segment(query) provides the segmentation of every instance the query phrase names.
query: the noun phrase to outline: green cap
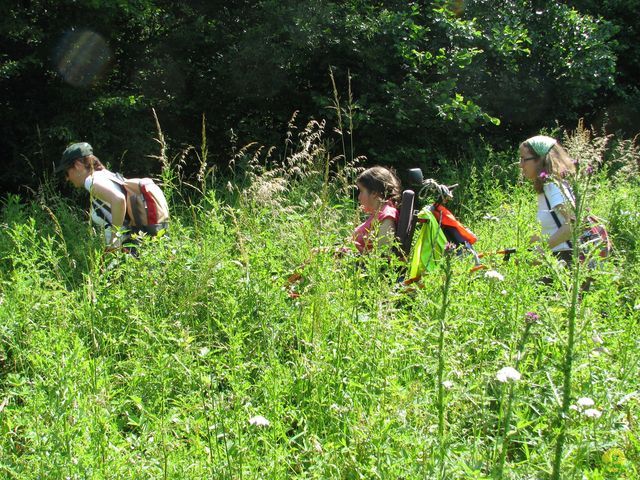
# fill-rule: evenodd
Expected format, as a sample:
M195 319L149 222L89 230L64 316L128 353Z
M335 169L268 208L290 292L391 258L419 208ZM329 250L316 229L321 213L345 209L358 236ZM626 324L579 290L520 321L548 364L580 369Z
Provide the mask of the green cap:
M93 154L93 150L90 144L86 142L82 142L78 143L75 143L67 147L63 153L60 161L54 170L56 174L60 173L71 167L76 160Z

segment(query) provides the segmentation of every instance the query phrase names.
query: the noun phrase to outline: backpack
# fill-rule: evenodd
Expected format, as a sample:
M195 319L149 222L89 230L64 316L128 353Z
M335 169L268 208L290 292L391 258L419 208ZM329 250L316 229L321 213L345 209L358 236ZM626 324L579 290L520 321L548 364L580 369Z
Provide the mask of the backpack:
M579 238L580 262L588 258L594 250L596 253L589 262L589 267L594 267L593 261L606 258L611 254L613 247L610 237L602 219L590 214L585 216L583 222L585 226L583 231ZM545 193L543 192L546 204L552 217L559 229L562 225L557 215L551 208L550 203ZM573 193L568 185L563 185L568 191L570 195L569 201L574 202L573 197ZM567 241L568 246L572 248L572 241Z
M121 174L116 174L126 196L127 202L127 215L129 222L129 226L136 230L140 230L150 234L156 234L160 230L168 226L169 214L168 204L163 192L157 184L150 178L140 178L126 179Z
M458 250L458 253L470 253L474 258L477 270L480 260L472 245L477 241L477 236L470 230L459 222L455 216L442 204L453 197L451 190L458 185L448 187L437 183L432 179L423 180L421 169L414 168L408 171L413 178L413 183L421 187L420 198L424 189L435 190L441 200L424 207L419 211L414 210L415 200L415 194L413 190L407 190L403 191L396 231L397 248L400 258L409 260L409 270L403 284L408 284L418 281L425 272L430 272L436 269L444 253L448 241L455 247L461 247L465 250ZM412 248L412 240L417 222L421 224L419 235ZM503 252L509 255L513 251Z
M407 189L403 194L403 199L396 234L397 240L400 246L401 258L409 258L409 269L405 284L409 284L419 280L425 272L430 272L436 269L448 242L457 247L462 247L475 258L477 267L480 261L478 255L472 246L477 240L477 236L470 230L459 222L451 212L440 203L425 206L419 211L413 211L413 191ZM416 244L411 248L415 222L421 224Z
M589 254L593 249L597 252L596 256L602 259L608 257L611 253L613 249L613 245L602 219L593 215L586 215L585 220L586 225L583 232L579 238L581 250L580 259L584 261Z
M134 233L146 233L150 235L156 235L159 231L168 228L169 210L167 201L160 187L151 178L139 178L127 179L117 172L111 175L112 181L119 186L126 197L126 204L125 227ZM93 199L93 205L98 217L107 220L101 210L105 209L104 203L97 199Z
M477 240L477 236L468 228L461 224L449 210L439 203L435 203L432 209L432 213L440 225L447 239L448 240L457 246L466 244L473 245Z

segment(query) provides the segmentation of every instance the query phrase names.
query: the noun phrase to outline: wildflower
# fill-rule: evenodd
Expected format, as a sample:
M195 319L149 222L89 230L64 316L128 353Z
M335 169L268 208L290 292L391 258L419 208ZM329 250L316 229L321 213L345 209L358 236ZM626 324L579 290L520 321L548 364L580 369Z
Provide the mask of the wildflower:
M406 419L407 413L405 409L401 409L397 412L400 420L404 423L406 422Z
M545 171L544 170L539 173L539 178L543 180L545 180L549 178L549 174Z
M448 390L452 388L454 384L453 382L449 380L446 380L442 382L443 387Z
M489 270L485 272L484 277L493 281L497 282L501 282L504 280L504 276L498 272L494 270Z
M447 242L444 249L445 252L453 252L457 247L457 245L455 243L451 242Z
M590 398L586 397L582 397L577 400L577 405L580 407L590 407L595 405L595 402Z
M526 313L525 314L525 322L528 323L534 323L538 322L540 317L539 316L537 313L530 311Z
M583 413L586 417L595 419L599 418L602 414L600 410L593 408L584 411Z
M336 414L340 414L341 415L346 413L349 411L349 407L340 405L333 403L329 408L335 412Z
M586 174L591 175L589 174L593 173L594 169L592 165L588 165L586 168Z
M267 427L271 424L270 423L264 416L259 415L255 416L254 416L249 419L249 424L254 426L261 427Z
M504 367L497 372L496 377L497 380L503 383L510 381L516 381L520 380L521 376L520 372L518 372L515 368L511 367Z
M499 220L499 218L493 215L489 214L486 214L482 217L484 220L498 222Z
M508 290L503 289L500 293L502 294L500 295L506 296L508 292L506 291Z

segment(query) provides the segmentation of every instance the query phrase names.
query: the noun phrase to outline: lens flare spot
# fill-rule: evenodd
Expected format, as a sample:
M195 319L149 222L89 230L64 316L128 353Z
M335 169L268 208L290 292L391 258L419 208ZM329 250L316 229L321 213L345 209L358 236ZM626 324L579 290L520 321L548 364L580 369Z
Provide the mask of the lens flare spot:
M54 60L57 72L67 83L77 87L85 87L96 83L104 73L111 59L111 51L105 39L97 33L89 30L72 30L65 33L55 49Z

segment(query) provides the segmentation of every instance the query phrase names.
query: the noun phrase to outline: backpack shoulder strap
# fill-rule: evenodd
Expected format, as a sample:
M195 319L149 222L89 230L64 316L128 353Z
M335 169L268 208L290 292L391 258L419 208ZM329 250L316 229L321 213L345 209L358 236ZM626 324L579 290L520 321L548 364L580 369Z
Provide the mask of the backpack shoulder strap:
M550 203L546 195L543 190L543 195L548 208L548 210L552 217L558 228L561 228L562 226L561 222L560 222L558 217L554 210L551 208Z
M115 172L110 172L112 173L111 178L112 181L123 188L123 190L127 190L123 187L125 186L126 179L122 174Z
M132 219L129 206L129 193L125 185L126 179L121 173L115 172L111 172L110 180L115 184L119 186L122 192L125 196L125 226L131 225Z

